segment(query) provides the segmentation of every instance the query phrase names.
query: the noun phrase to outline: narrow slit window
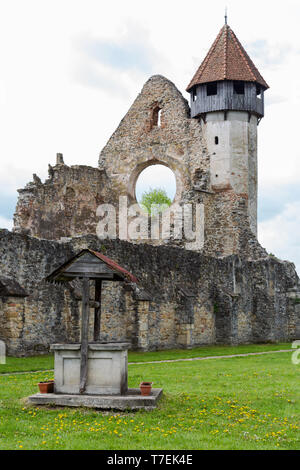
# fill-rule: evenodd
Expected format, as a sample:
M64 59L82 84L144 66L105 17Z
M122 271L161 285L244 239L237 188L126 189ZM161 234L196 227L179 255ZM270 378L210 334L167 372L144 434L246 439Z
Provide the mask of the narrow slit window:
M218 145L219 144L219 140L218 136L215 136L215 145Z
M236 83L235 81L233 85L234 89L234 92L239 95L244 95L245 93L245 86L244 82L238 81Z
M160 127L161 125L161 109L159 109L157 119L157 126Z
M258 98L261 98L261 87L260 86L256 84L256 94Z
M157 107L156 106L153 110L152 115L152 127L160 127L161 125L161 108Z
M192 99L194 103L197 99L197 94L196 89L193 89L192 95Z
M207 84L207 96L210 96L217 95L217 84L216 82L212 82L212 83Z

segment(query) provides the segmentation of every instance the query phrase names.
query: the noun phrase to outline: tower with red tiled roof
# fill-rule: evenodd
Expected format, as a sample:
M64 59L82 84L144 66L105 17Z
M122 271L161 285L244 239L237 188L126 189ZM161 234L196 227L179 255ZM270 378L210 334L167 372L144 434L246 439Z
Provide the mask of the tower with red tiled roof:
M246 111L254 114L260 118L264 116L264 102L263 98L264 92L269 87L250 58L232 30L226 23L222 28L204 60L196 72L186 90L191 94L191 103L192 117L201 116L208 112L236 110L237 111Z
M232 190L237 195L247 200L250 226L253 232L257 234L257 126L260 120L264 115L264 93L269 87L230 27L226 21L205 58L189 83L187 90L190 94L191 117L198 119L202 126L210 158L210 167L211 187L216 192Z

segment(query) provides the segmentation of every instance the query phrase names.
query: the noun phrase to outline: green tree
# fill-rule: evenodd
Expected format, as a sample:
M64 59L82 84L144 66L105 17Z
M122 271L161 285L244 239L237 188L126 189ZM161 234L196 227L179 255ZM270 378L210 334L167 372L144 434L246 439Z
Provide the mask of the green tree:
M149 214L153 215L157 215L158 213L163 212L166 208L170 206L172 202L168 196L165 190L161 188L153 188L155 189L150 188L149 190L144 192L142 196L140 204L145 211Z

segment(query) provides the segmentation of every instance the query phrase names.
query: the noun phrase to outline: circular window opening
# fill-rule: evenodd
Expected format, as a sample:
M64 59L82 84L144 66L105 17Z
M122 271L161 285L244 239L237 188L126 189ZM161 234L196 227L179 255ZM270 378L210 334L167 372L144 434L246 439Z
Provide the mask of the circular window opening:
M165 210L171 205L174 200L176 192L176 179L172 170L164 165L156 164L148 167L141 172L136 182L135 192L137 201L144 211L152 215L156 215Z

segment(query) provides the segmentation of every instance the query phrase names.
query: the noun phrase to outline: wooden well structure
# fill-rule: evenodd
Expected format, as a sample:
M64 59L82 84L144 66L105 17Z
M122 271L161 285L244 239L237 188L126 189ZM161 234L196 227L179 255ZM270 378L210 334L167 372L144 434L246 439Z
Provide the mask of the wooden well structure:
M85 393L87 382L88 373L89 331L89 326L90 308L94 308L94 334L93 332L94 342L100 343L101 311L101 299L102 281L118 281L136 284L139 280L125 269L109 258L101 253L88 249L84 249L70 259L48 276L45 281L62 284L68 283L76 279L80 280L82 284L82 308L81 331L80 364L80 379L79 394ZM95 281L95 295L94 299L90 299L90 281Z

